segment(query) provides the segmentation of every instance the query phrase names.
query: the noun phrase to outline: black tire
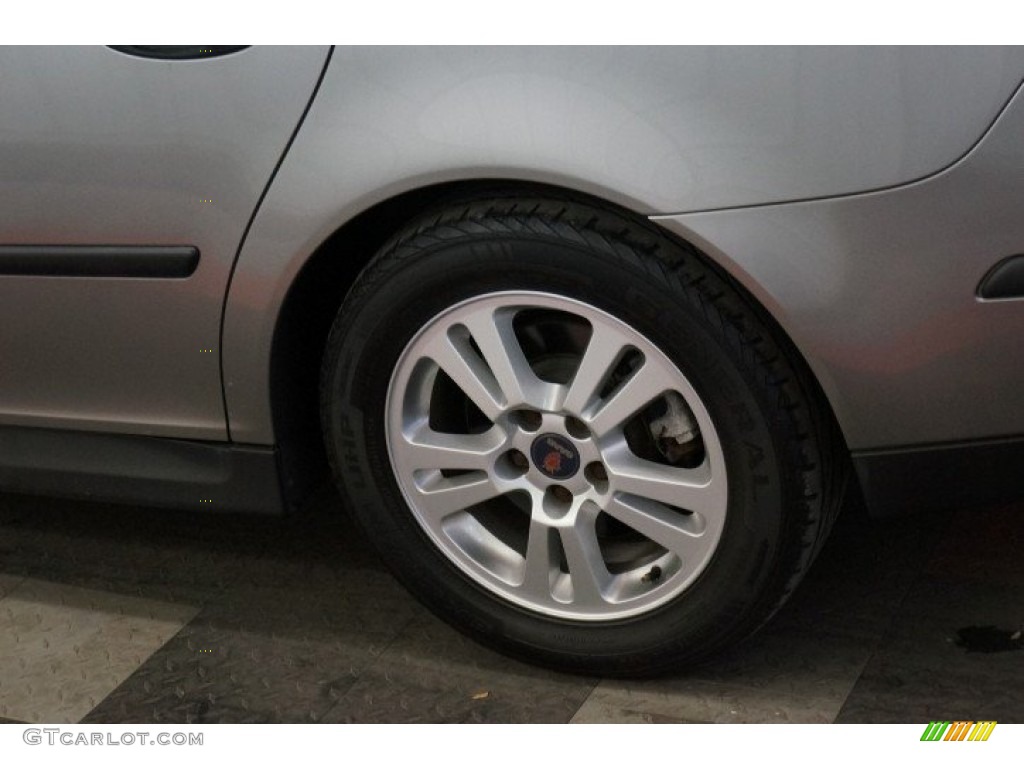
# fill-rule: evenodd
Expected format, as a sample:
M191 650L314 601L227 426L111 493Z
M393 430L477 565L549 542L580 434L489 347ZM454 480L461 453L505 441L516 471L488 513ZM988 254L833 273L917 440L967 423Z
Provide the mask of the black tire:
M450 206L413 224L385 245L357 280L332 327L322 371L321 405L327 448L342 496L390 568L412 593L441 617L482 642L508 654L561 669L604 675L649 675L675 668L743 639L764 624L786 600L821 547L840 505L847 463L829 411L801 359L759 306L693 249L666 236L653 224L596 204L554 199L495 198ZM511 602L466 574L431 539L413 515L392 469L385 429L388 384L406 345L437 313L473 297L509 290L542 292L586 302L635 328L678 366L701 398L717 432L728 473L725 524L711 559L691 584L669 601L635 615L591 622L542 614Z

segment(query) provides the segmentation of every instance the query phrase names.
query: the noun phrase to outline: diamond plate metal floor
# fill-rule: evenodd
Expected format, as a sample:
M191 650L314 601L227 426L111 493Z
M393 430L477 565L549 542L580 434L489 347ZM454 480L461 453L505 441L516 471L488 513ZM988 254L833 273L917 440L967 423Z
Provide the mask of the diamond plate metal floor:
M957 630L968 626L1019 629L1024 619L1024 505L937 517L871 522L849 509L802 589L771 625L752 641L684 674L642 683L565 676L510 661L467 640L426 613L384 570L326 488L298 519L237 518L0 495L0 722L915 722L962 717L1024 722L1024 656L1013 650L989 653L957 645Z

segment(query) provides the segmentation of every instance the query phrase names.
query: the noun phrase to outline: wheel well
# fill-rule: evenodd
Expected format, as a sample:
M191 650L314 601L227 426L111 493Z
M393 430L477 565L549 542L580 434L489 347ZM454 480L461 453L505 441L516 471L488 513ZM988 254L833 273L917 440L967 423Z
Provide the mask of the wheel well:
M585 193L550 185L506 180L478 180L447 183L416 189L382 201L342 225L312 253L290 288L275 326L270 373L272 417L286 501L293 510L329 471L320 425L318 396L320 367L327 337L338 310L357 277L376 252L405 225L426 211L485 196L561 197L618 209L629 215L640 215ZM773 317L740 283L693 245L662 229L662 235L701 255L706 263L739 290L786 344L807 373L816 390L811 393L832 421L833 431L839 441L843 439L828 398L797 347Z
M271 358L270 383L272 418L286 500L289 508L295 508L315 485L328 474L326 454L320 432L318 386L321 361L330 327L346 295L361 271L384 243L407 223L428 209L446 205L462 199L487 195L570 195L576 199L587 199L587 195L548 185L503 180L471 180L428 186L397 195L373 206L342 225L317 248L306 262L287 293L275 327Z

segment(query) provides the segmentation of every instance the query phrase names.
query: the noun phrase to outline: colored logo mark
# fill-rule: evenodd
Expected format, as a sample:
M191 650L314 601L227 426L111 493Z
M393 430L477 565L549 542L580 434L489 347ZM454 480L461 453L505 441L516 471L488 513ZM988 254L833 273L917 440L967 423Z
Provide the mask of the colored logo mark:
M933 721L928 724L920 740L925 741L987 741L998 722L995 721Z
M548 454L543 463L543 468L546 473L550 474L557 475L561 469L562 458L560 453L553 451Z
M580 465L580 455L570 441L556 434L545 434L538 437L531 446L531 456L535 465L548 477L553 479L562 480L572 477L578 470Z

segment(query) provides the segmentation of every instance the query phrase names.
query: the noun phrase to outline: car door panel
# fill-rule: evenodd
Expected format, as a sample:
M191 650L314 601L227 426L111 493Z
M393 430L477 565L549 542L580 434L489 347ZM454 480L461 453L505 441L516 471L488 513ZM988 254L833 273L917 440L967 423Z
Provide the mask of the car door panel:
M7 246L66 246L96 253L106 247L134 248L137 258L158 260L161 247L195 248L200 256L192 274L161 277L158 269L121 275L61 271L30 249L22 253L19 274L0 274L0 423L211 439L227 438L220 379L220 316L231 267L247 223L307 104L327 57L327 48L256 47L202 61L142 59L100 46L0 48L0 244Z

